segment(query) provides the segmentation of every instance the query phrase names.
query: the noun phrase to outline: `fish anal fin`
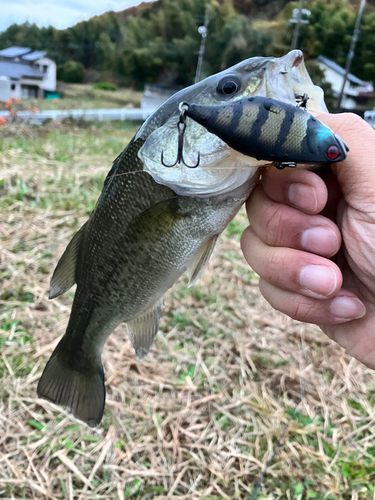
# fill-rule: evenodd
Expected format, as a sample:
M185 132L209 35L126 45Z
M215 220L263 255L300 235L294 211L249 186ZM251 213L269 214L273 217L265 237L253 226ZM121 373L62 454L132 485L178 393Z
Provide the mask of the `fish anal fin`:
M160 318L161 314L162 300L160 300L153 306L147 310L142 314L130 322L126 323L128 335L135 351L137 359L140 361L147 355L153 344L158 331Z
M57 297L71 288L75 283L75 273L78 251L83 233L84 225L74 236L68 245L60 259L55 269L51 280L49 294L49 298L52 299Z
M193 256L190 262L187 270L187 274L189 279L188 288L194 285L200 276L203 272L212 254L216 244L219 235L214 235L214 236L201 245L201 246L198 250Z
M71 362L67 360L67 354L72 359L71 354L64 349L64 337L58 345L49 360L38 383L37 391L38 397L45 399L55 404L64 406L78 419L93 427L97 426L100 422L103 416L105 401L105 390L103 369L99 358L95 356L96 361L85 359L81 364L78 359L73 366Z

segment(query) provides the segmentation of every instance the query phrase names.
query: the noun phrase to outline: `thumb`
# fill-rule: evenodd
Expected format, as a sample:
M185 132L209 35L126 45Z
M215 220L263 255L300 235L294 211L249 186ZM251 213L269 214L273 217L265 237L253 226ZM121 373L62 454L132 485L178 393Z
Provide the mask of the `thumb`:
M317 116L319 120L329 127L346 142L349 148L346 160L339 163L332 164L332 169L337 179L344 197L347 202L354 207L362 210L366 207L368 207L365 211L375 211L375 130L357 115L350 113L345 113L341 114L321 114Z

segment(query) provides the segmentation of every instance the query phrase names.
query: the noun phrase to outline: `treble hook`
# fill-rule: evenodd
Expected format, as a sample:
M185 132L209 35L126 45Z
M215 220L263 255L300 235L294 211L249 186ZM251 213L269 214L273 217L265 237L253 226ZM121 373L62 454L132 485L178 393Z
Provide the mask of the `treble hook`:
M162 151L161 156L161 161L162 165L169 168L174 167L177 163L179 164L183 163L186 167L191 168L198 168L200 161L200 153L198 152L197 164L193 165L188 165L185 161L183 155L183 146L184 138L186 127L186 104L180 103L179 107L180 113L179 120L177 124L178 132L178 147L177 158L174 163L169 165L164 162L164 151Z

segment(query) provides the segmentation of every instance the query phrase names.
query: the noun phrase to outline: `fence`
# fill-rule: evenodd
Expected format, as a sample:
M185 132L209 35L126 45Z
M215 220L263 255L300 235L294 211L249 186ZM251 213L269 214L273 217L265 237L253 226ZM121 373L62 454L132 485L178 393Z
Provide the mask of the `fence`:
M49 119L55 120L74 119L82 119L90 121L99 120L97 121L110 120L135 120L144 121L154 110L154 108L132 108L128 109L106 109L84 110L49 110L37 112L36 113L29 111L21 111L17 112L17 117L20 121L24 121L33 124L40 124ZM9 116L9 111L1 111L0 116L5 118Z

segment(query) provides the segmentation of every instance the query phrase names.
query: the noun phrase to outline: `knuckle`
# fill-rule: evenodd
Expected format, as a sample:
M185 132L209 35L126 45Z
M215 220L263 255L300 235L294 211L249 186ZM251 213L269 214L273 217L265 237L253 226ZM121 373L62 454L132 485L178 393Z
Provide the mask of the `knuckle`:
M285 206L280 204L274 205L265 208L264 215L264 228L266 241L275 246L281 246L283 237L283 227L285 212Z
M316 306L315 301L306 297L300 296L295 302L292 306L289 316L298 321L307 322L311 321L311 317L317 315L315 310Z

